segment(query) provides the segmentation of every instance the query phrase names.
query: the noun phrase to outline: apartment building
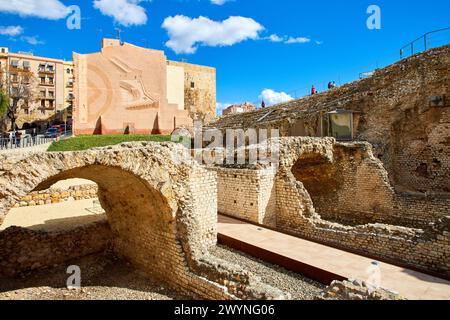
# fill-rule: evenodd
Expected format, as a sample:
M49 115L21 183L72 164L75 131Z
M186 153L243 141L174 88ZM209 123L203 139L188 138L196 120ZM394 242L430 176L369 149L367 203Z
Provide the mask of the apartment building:
M36 127L41 130L45 129L48 124L57 121L65 121L71 118L73 74L73 68L72 63L57 59L35 56L31 53L24 52L12 53L5 47L0 47L0 78L3 88L8 90L10 97L19 97L16 124L18 128ZM16 92L26 90L32 93L22 97Z

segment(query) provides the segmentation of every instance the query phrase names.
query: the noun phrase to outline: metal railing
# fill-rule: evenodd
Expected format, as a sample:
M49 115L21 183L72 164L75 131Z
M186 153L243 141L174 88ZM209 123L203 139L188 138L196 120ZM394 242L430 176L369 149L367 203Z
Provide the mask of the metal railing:
M406 58L405 52L409 51L409 55L411 56L418 53L425 51L431 48L439 46L450 42L450 27L448 27L428 32L416 39L404 46L400 50L400 59Z
M0 150L13 149L25 148L48 143L56 139L52 138L47 138L43 136L27 136L19 139L17 138L1 138L0 141Z
M57 138L46 137L43 135L39 135L33 136L29 135L22 137L19 139L14 137L8 138L0 138L0 150L6 150L26 148L44 144L63 139L66 139L72 135L72 131L68 131L63 134Z

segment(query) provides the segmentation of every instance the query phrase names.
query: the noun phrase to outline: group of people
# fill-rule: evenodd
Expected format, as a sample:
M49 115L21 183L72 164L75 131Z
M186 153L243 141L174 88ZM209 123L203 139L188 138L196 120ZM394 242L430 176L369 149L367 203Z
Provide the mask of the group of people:
M7 132L3 132L0 137L1 139L1 147L4 148L8 147L8 146L12 139L17 149L18 148L19 148L21 143L22 137L22 132L17 130L11 135Z
M335 81L330 81L328 84L328 88L329 90L337 87L337 85ZM314 95L318 93L318 92L313 84L311 90L311 95ZM262 109L266 107L266 105L264 99L261 103L261 107Z
M328 88L329 90L337 87L337 85L335 81L330 81L328 84ZM318 93L318 92L313 84L311 90L311 95L314 95Z

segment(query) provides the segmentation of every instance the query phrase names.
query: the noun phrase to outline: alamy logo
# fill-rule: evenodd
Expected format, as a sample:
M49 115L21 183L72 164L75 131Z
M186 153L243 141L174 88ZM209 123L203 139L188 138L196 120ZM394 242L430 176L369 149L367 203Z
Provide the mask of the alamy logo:
M367 9L367 14L371 15L367 18L367 28L370 30L380 30L381 28L381 9L379 6L375 5L370 5Z
M381 287L381 274L380 263L376 261L373 261L370 266L366 269L366 273L368 276L366 283L368 284L369 292L375 291L376 290Z
M183 152L175 155L174 161L178 163L186 163L192 161L193 159L199 163L207 165L258 165L273 165L277 166L279 162L279 129L258 129L250 128L246 130L238 129L230 129L222 130L215 128L204 128L202 121L194 121L194 127L193 138L189 131L185 129L176 130L171 137L171 141L180 143L185 146L185 150L192 150L192 152Z
M81 11L80 7L76 5L73 5L68 8L68 14L66 22L66 25L69 30L80 30L81 28Z
M71 275L67 278L66 284L67 288L71 290L76 289L80 289L81 287L81 270L79 266L75 265L70 265L67 269L66 273Z

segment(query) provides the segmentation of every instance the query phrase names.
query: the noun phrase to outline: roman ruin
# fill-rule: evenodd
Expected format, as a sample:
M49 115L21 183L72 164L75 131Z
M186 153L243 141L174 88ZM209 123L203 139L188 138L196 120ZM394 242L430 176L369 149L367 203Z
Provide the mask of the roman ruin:
M0 232L0 274L9 275L43 268L112 247L114 251L138 268L183 292L189 292L208 299L290 299L289 293L264 283L261 279L233 262L218 258L214 252L218 239L218 214L234 218L317 243L445 279L450 279L450 73L450 46L444 46L403 60L377 72L372 76L323 93L264 109L237 115L229 115L209 124L207 129L216 128L226 134L226 129L279 129L281 137L267 140L280 148L278 164L214 164L198 162L190 157L193 151L177 143L138 142L74 152L40 152L0 157L0 223L12 208L53 199L49 187L58 181L73 178L84 178L98 183L98 198L108 218L70 231L44 233L12 227ZM324 299L335 296L338 291L364 298L401 299L395 293L383 291L372 293L362 282L334 283L320 296ZM76 195L68 193L63 197L90 196L90 191ZM195 151L207 153L212 150L207 148ZM253 146L245 146L247 155ZM88 121L98 121L95 116Z

